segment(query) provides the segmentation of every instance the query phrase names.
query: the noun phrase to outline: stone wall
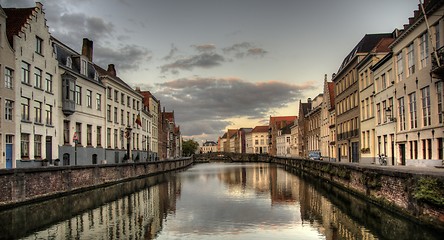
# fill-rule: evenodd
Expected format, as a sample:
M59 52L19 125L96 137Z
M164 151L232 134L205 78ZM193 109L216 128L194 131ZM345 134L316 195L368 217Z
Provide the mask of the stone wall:
M193 162L191 158L182 159L154 162L115 164L91 165L87 166L62 166L52 167L12 169L8 170L4 169L0 170L0 208L5 208L37 200L41 200L61 195L64 195L88 189L107 185L123 181L180 169L190 166Z
M329 183L339 186L345 190L362 197L369 201L386 208L392 211L423 222L444 228L444 168L442 171L428 171L419 167L417 169L386 167L348 163L336 163L302 159L292 159L271 157L270 162L290 167L308 173Z

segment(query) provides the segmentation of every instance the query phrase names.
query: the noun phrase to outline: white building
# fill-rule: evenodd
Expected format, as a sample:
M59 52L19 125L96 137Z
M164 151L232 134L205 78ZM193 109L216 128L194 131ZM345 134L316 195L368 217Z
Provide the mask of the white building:
M276 137L277 156L282 157L291 157L291 129L292 125L288 125L278 131L277 138Z
M403 31L390 46L393 52L394 72L394 107L391 116L396 116L397 121L396 141L394 148L398 149L397 164L406 165L427 166L442 165L443 155L444 122L443 101L443 56L444 22L443 18L444 6L443 1L427 1L424 7L427 18L425 18L421 8L414 12L414 16L409 19L409 23L405 25ZM380 142L384 142L384 134ZM438 49L435 55L434 49ZM385 136L390 140L390 136Z
M252 143L253 153L259 154L263 154L268 153L268 132L269 126L257 126L251 131L252 137Z
M41 3L36 3L36 7L16 9L14 8L5 8L4 11L7 16L8 39L15 52L15 70L13 79L15 79L13 88L15 89L15 107L20 106L20 111L14 111L15 131L14 137L9 136L8 142L12 142L14 149L12 167L33 166L40 166L44 165L49 161L59 158L58 151L56 133L56 127L59 123L56 109L60 107L57 91L60 87L55 77L58 73L58 63L56 59L52 48L50 35Z
M202 144L201 151L201 153L206 153L217 152L217 143L213 141L206 141L206 142Z

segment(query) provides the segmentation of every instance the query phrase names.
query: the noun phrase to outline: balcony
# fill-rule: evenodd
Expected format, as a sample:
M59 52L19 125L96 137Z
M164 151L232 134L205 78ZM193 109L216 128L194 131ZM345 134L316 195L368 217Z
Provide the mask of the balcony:
M434 77L442 79L443 77L444 79L444 47L440 47L440 48L436 50L437 60L434 53L432 53L431 60L432 64L431 68L431 72L434 76ZM439 60L439 65L438 63Z

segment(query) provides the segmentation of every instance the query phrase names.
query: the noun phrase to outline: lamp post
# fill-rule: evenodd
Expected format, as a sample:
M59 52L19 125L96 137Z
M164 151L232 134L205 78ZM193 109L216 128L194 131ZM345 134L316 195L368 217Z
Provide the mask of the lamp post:
M132 128L128 125L126 129L127 139L127 160L131 159L130 154L130 148L131 134Z

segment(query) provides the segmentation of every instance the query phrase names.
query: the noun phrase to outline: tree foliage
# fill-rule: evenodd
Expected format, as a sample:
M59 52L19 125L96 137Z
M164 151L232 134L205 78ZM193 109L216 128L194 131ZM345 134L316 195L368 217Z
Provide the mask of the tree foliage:
M183 141L182 146L183 152L183 156L190 156L195 153L198 149L199 145L200 144L193 139L190 139L188 140Z

